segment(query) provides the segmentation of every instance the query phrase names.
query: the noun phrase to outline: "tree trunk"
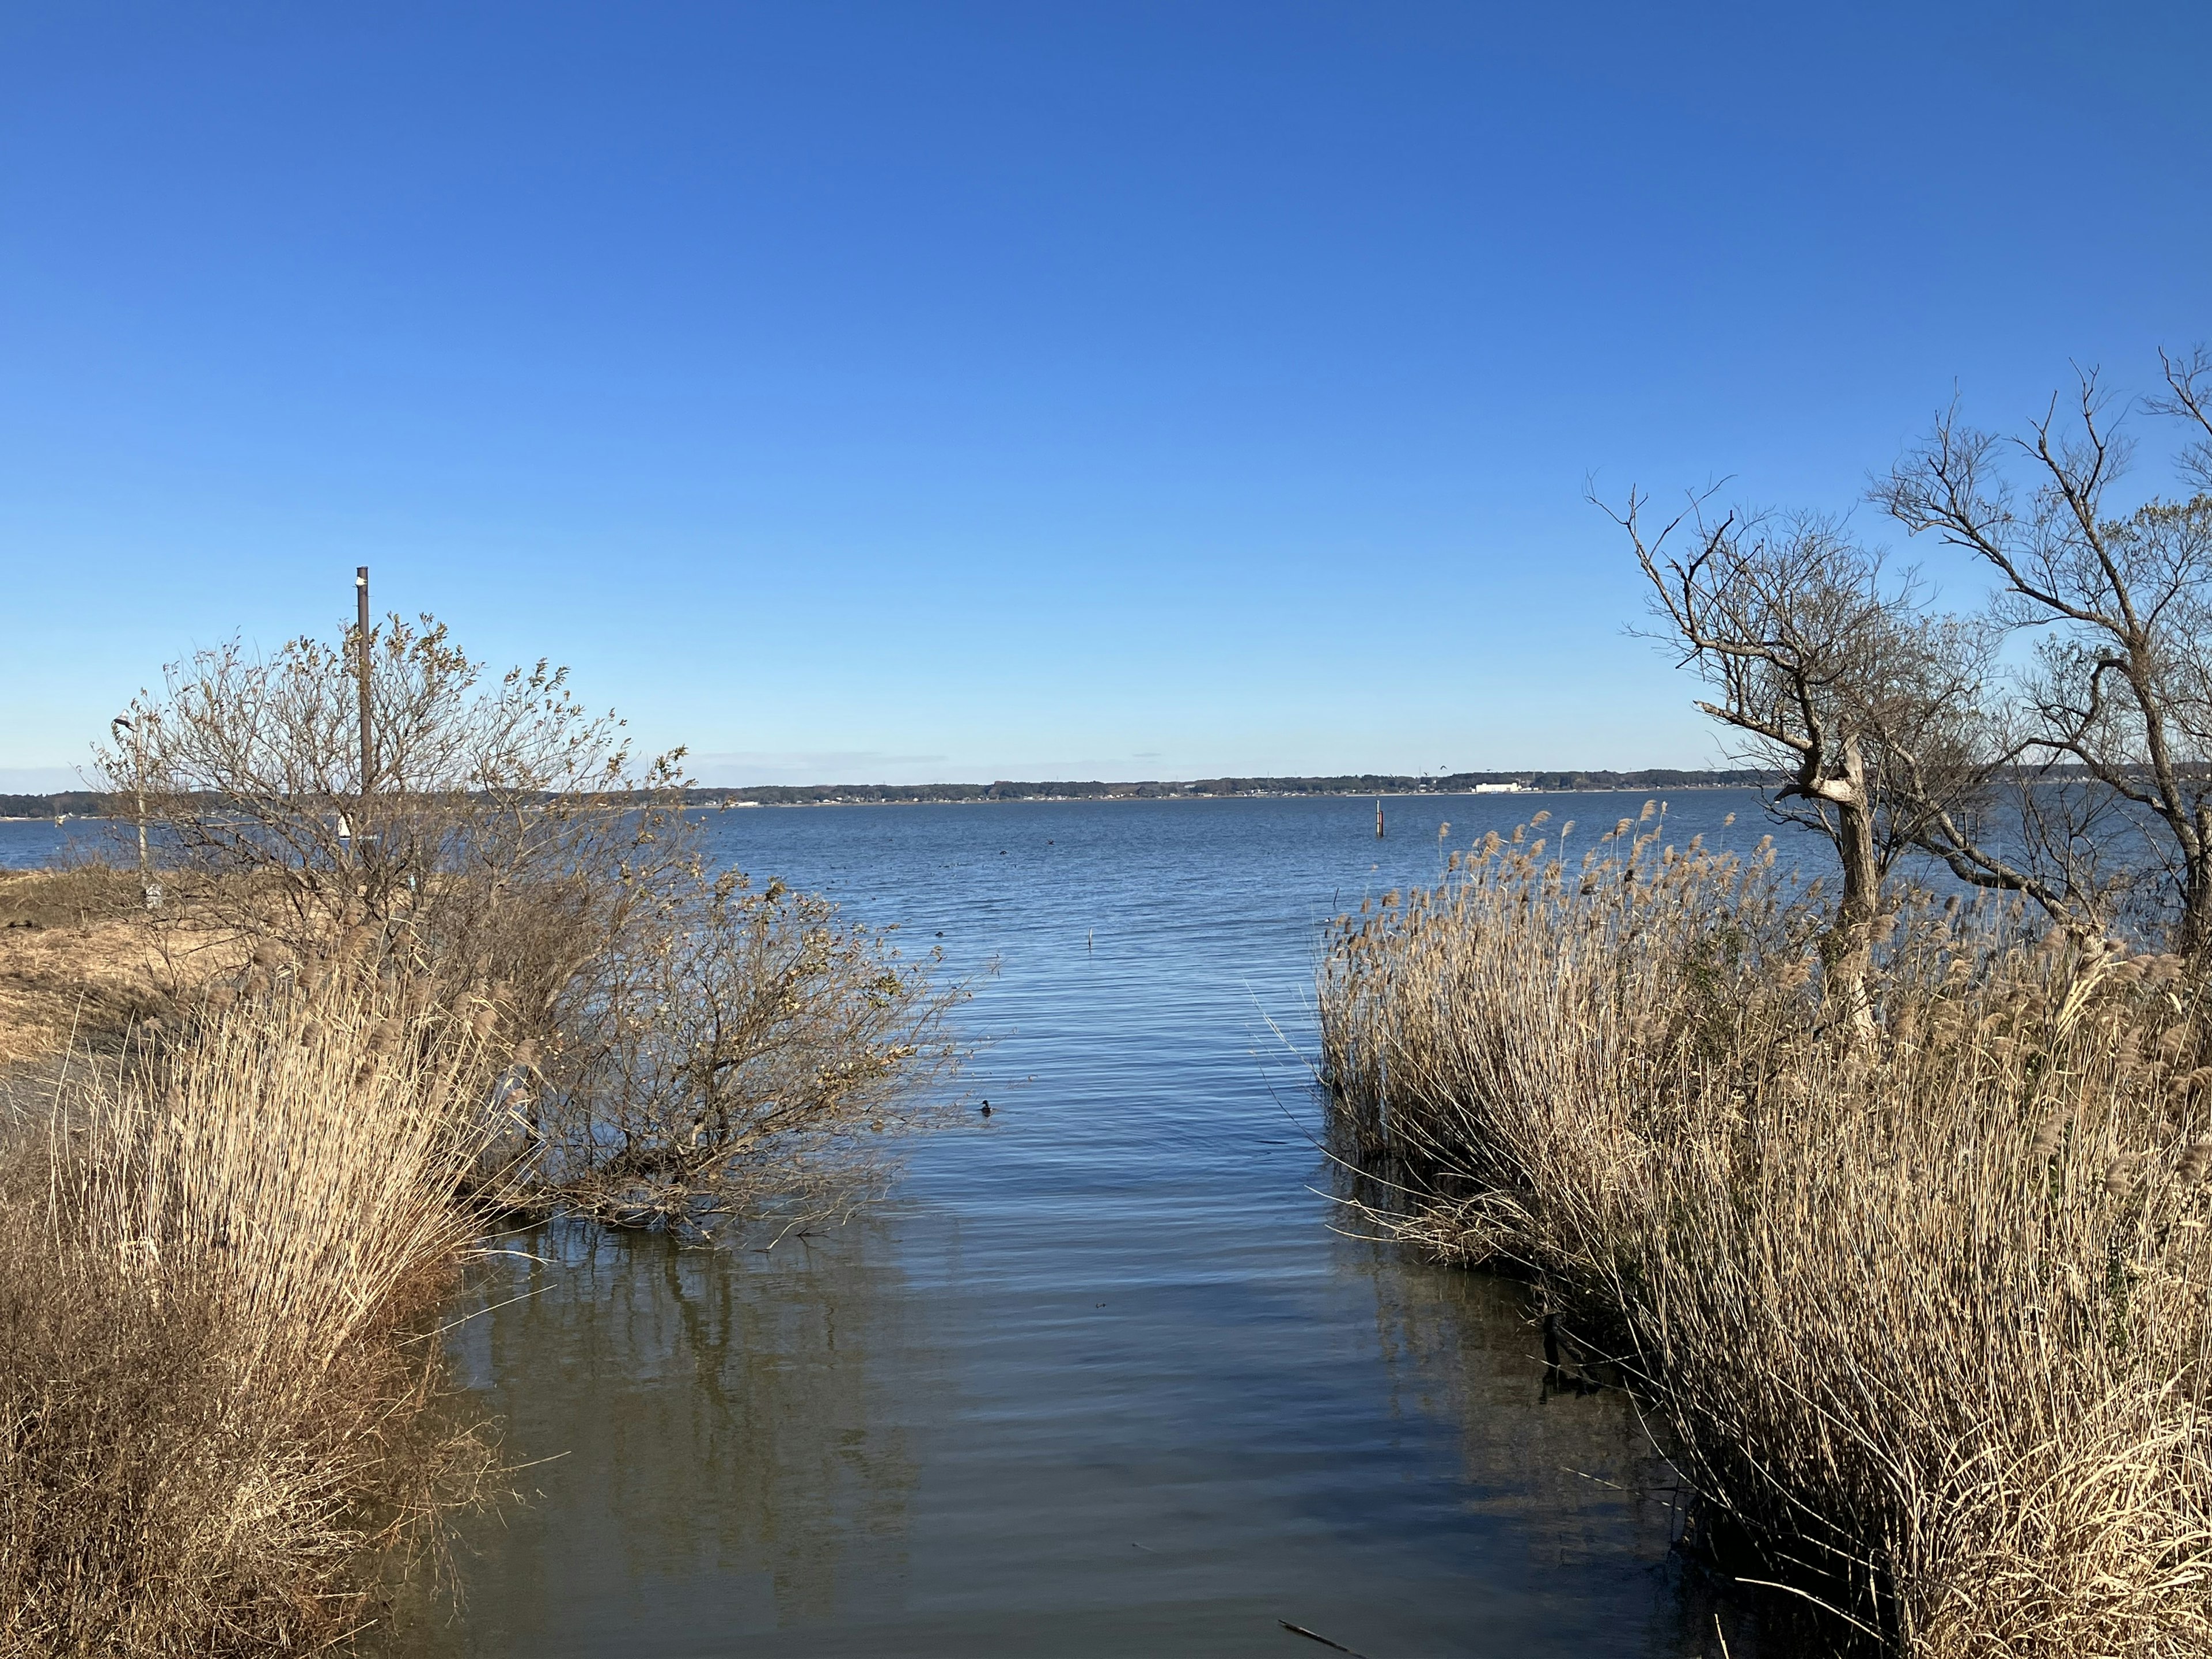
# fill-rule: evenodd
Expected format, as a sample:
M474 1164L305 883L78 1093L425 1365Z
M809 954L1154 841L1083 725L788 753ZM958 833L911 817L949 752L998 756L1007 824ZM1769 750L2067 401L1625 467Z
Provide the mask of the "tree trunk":
M1843 875L1843 891L1826 957L1827 994L1846 1030L1855 1036L1872 1034L1875 1022L1868 982L1871 971L1875 927L1880 913L1881 870L1875 850L1874 814L1869 805L1863 763L1856 742L1845 743L1844 777L1827 797L1838 807L1837 847Z
M2181 915L2176 928L2173 948L2178 954L2193 965L2203 965L2212 954L2212 805L2198 803L2194 846L2183 843L2184 884Z
M2182 913L2175 931L2175 953L2194 964L2212 958L2212 870L2206 869L2202 860L2191 858L2185 866Z

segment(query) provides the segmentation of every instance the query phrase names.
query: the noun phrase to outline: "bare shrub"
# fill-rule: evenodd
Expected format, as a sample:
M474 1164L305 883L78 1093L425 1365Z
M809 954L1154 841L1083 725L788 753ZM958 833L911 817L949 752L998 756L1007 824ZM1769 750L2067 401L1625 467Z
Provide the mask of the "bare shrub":
M886 935L842 921L830 902L727 872L685 887L637 919L631 948L609 951L573 978L554 1008L555 1054L536 1058L546 1084L531 1114L524 1167L532 1203L569 1206L605 1220L698 1231L720 1217L778 1214L786 1226L834 1215L870 1191L881 1164L872 1154L884 1131L933 1122L939 1111L917 1085L956 1066L961 1054L947 1021L967 992L934 982L938 955L909 963Z
M129 713L130 736L97 757L112 786L144 802L163 878L179 890L171 913L311 951L343 929L368 926L386 943L421 943L455 979L503 977L541 994L621 927L627 913L686 856L673 794L680 753L635 766L617 720L590 714L570 693L565 672L541 665L490 681L432 618L410 626L397 617L368 641L353 632L341 648L302 637L262 660L231 643L165 669L162 691L140 695ZM362 776L356 669L365 650L370 665L371 775Z
M1580 863L1493 840L1443 885L1341 925L1321 983L1326 1065L1352 1139L1392 1160L1407 1198L1381 1220L1443 1259L1514 1264L1535 1274L1589 1346L1617 1358L1697 1488L1763 1536L1790 1582L1916 1656L2203 1654L2212 1643L2212 1434L2203 1361L2212 1336L2212 1079L2195 992L2179 962L2022 933L2011 913L1956 909L1917 894L1890 918L1869 978L1874 1036L1838 1043L1823 1015L1820 900L1777 881L1767 865L1664 846L1658 829L1626 822Z
M489 680L429 617L411 627L396 617L367 641L354 631L341 648L300 639L264 661L228 646L176 665L130 711L130 737L102 757L112 782L145 800L163 873L179 890L161 926L204 930L211 916L238 941L271 941L307 961L343 951L404 963L442 1000L483 994L526 1072L530 1108L513 1151L515 1201L540 1211L574 1208L613 1224L687 1227L785 1204L796 1216L830 1212L861 1188L883 1127L922 1121L921 1087L959 1060L945 1021L966 992L936 983L937 957L906 960L888 935L847 922L825 902L707 867L696 816L682 809L680 751L635 765L617 720L589 714L545 664ZM356 667L369 661L368 775L359 739Z

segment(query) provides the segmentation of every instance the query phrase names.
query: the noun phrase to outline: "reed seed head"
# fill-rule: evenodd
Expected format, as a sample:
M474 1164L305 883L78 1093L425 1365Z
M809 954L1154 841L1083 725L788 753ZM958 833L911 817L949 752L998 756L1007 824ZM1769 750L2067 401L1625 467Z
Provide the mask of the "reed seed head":
M2195 1188L2204 1180L2208 1168L2212 1168L2212 1139L2198 1139L2185 1150L2177 1164L2177 1179L2185 1188Z

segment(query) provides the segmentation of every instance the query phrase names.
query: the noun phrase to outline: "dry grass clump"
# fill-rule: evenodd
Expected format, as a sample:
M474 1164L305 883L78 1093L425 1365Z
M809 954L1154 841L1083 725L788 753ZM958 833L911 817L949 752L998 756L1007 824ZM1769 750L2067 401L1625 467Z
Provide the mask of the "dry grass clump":
M98 1655L265 1653L320 1649L368 1620L378 1553L429 1535L441 1507L466 1497L489 1465L475 1438L428 1427L441 1361L422 1323L479 1220L469 1196L500 1110L501 1068L467 1011L426 1009L398 982L358 969L311 975L263 968L246 994L211 1000L175 1043L130 1061L58 1109L50 1135L18 1134L0 1216L0 1653Z
M1879 1028L1869 1037L1822 1000L1820 896L1776 879L1771 864L1670 848L1624 820L1604 850L1572 864L1521 835L1471 854L1448 882L1342 922L1322 981L1325 1062L1353 1144L1400 1171L1407 1195L1387 1224L1448 1259L1517 1264L1648 1400L1687 1477L1765 1540L1778 1576L1916 1656L2212 1653L2212 1431L2203 1365L2212 1333L2212 1079L2199 997L2176 960L2022 938L2010 918L1911 898L1892 919L1872 988Z

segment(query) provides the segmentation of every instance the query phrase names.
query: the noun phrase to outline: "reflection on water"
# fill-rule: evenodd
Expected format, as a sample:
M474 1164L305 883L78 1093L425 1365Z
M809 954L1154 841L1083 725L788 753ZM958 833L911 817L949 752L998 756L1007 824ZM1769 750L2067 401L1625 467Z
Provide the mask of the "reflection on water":
M764 1628L832 1618L904 1576L908 1505L920 1468L908 1413L889 1407L885 1392L927 1386L927 1345L908 1329L895 1267L794 1243L772 1267L750 1251L717 1255L566 1224L531 1232L478 1280L473 1301L490 1310L461 1326L455 1344L464 1380L505 1423L510 1448L556 1460L521 1471L516 1484L534 1497L504 1515L497 1538L500 1583L470 1609L476 1650L539 1653L561 1648L579 1604L605 1628L656 1621Z
M1621 1556L1653 1563L1647 1651L1689 1655L1717 1652L1716 1620L1733 1655L1757 1652L1755 1627L1747 1612L1719 1598L1701 1570L1670 1557L1691 1498L1654 1446L1626 1394L1543 1364L1540 1336L1531 1328L1523 1287L1486 1274L1415 1267L1377 1246L1371 1264L1382 1353L1395 1381L1411 1391L1405 1407L1458 1427L1467 1478L1485 1492L1474 1504L1510 1521L1534 1566L1548 1571L1602 1571Z
M1291 1655L1327 1651L1283 1630L1286 1620L1377 1659L1439 1655L1682 1656L1717 1653L1711 1607L1672 1555L1676 1495L1620 1395L1547 1391L1540 1344L1510 1285L1422 1265L1338 1232L1316 1099L1297 1063L1311 1048L1310 987L1317 923L1363 892L1433 875L1436 821L1453 820L1455 844L1529 811L1529 801L1400 802L1405 838L1376 843L1370 807L1346 801L1240 801L728 813L713 824L725 857L834 892L872 919L901 919L963 962L1004 958L974 1016L1003 1037L975 1080L994 1116L920 1144L893 1200L868 1222L761 1252L712 1254L566 1226L535 1232L479 1275L453 1349L477 1405L501 1419L531 1501L469 1528L459 1621L407 1634L404 1651L442 1655ZM1534 803L1608 827L1625 797ZM1692 800L1709 835L1743 798Z

